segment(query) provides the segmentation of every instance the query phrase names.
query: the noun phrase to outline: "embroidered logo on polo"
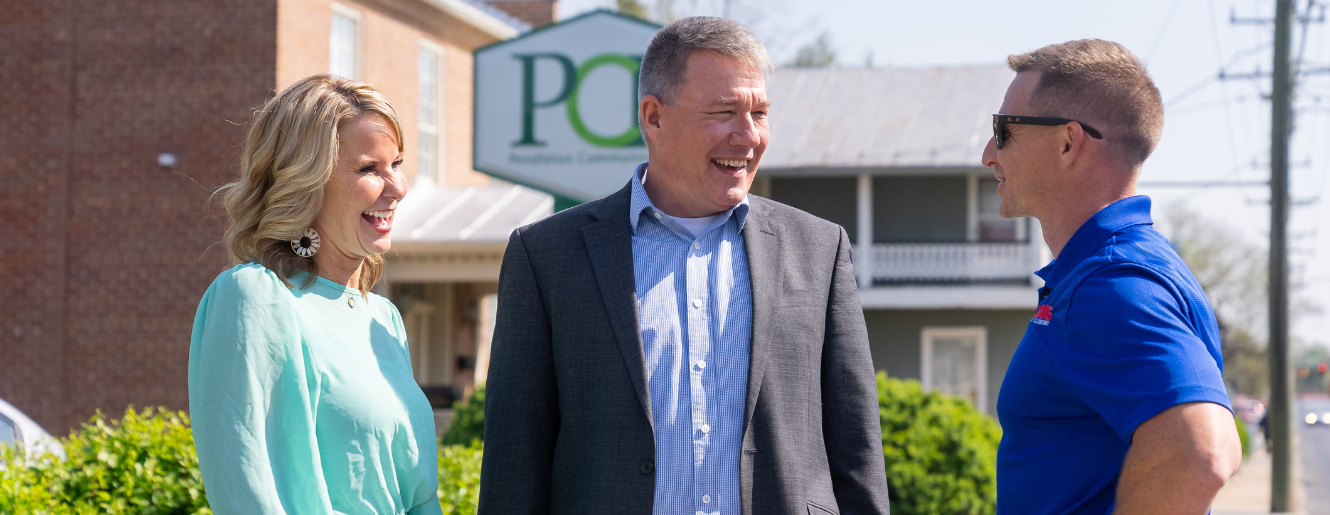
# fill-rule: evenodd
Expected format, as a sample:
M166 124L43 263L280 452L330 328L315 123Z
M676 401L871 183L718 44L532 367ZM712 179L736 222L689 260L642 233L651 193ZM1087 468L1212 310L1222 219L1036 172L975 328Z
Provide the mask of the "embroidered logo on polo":
M1049 325L1053 315L1053 307L1050 305L1041 305L1038 306L1037 311L1032 321L1033 323L1044 326Z

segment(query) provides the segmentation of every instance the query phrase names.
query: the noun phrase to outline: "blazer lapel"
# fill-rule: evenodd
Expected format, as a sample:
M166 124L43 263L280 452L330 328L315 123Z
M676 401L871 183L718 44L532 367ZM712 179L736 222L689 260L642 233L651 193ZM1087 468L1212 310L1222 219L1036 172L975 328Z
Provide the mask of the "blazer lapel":
M631 380L637 393L647 419L654 429L649 391L646 381L644 351L639 327L632 247L632 230L629 219L631 183L598 204L590 213L598 220L582 229L599 288Z
M771 336L777 321L777 301L780 297L782 284L781 251L783 226L770 218L768 206L761 199L755 200L750 197L750 213L742 231L748 262L752 300L752 320L749 373L743 420L743 434L746 439L768 360Z

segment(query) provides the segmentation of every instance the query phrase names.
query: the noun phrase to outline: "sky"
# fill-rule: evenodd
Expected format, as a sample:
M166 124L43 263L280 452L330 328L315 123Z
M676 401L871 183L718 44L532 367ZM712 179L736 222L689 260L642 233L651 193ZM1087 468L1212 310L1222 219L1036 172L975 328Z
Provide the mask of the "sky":
M1274 13L1274 0L1123 0L1100 2L1055 0L961 1L831 0L730 0L729 16L751 27L766 44L777 65L791 61L798 48L825 33L836 51L838 67L920 67L1003 63L1006 56L1069 40L1095 37L1119 42L1144 59L1165 101L1165 131L1159 146L1143 168L1139 193L1153 197L1155 214L1176 205L1192 211L1253 245L1267 247L1269 227L1268 187L1158 187L1149 183L1189 181L1263 181L1269 179L1270 78L1218 80L1220 69L1232 74L1268 73L1272 65L1273 24L1243 21L1271 19ZM1295 130L1291 154L1290 254L1293 292L1313 309L1294 318L1293 336L1300 341L1330 345L1330 211L1322 201L1330 165L1330 75L1309 73L1301 78L1295 100ZM1305 70L1330 68L1330 25L1323 22L1295 28L1293 46ZM723 15L725 0L672 0L677 13ZM588 10L614 6L614 0L560 0L560 17L565 19ZM665 0L643 0L649 10ZM993 99L994 113L1001 102L1000 91ZM1299 10L1306 10L1307 0L1296 0Z

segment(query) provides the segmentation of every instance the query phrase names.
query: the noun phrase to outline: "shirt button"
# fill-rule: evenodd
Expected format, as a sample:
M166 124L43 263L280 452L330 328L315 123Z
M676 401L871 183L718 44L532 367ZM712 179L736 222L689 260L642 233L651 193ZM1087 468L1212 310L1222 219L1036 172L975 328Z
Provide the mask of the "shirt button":
M705 504L709 504L711 499L709 495L704 495L702 498L702 502Z
M702 424L700 428L701 432L705 434L709 433L710 427L708 424Z
M658 211L657 211L653 213L656 219L658 219L658 220L662 218L662 214Z
M693 307L698 308L702 307L702 303L703 304L701 299L695 299L693 302Z
M693 248L696 249L700 249L700 242L694 242L693 244Z
M705 369L706 365L706 364L705 360L698 360L697 365L698 369Z
M642 462L639 471L644 475L650 475L654 470L654 462L649 460Z

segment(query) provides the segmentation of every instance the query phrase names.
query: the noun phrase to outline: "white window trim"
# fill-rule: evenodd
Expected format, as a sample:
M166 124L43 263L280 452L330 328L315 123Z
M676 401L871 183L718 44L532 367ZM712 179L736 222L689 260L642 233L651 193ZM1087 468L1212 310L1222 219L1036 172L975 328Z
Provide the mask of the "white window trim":
M426 178L439 186L445 183L446 126L448 113L446 103L446 52L443 46L427 39L422 38L418 40L419 50L433 53L436 57L437 68L435 77L436 85L436 97L435 102L437 119L433 127L427 127L420 118L417 110L417 128L418 136L423 137L427 131L432 130L435 141L435 162L433 170L426 171L419 167L419 157L417 153L417 171L426 173L418 173L417 179Z
M921 362L920 377L922 386L925 391L933 390L932 364L934 340L944 338L973 338L977 340L976 351L976 368L975 373L977 389L976 402L976 408L982 412L987 412L987 331L985 326L966 326L962 327L924 327L921 331Z
M993 220L1001 220L1006 218L992 214L985 218L980 211L980 201L979 186L980 180L987 174L969 174L967 184L967 241L972 242L980 242L980 222L986 219ZM1014 218L1015 224L1015 242L1028 242L1029 234L1029 219L1025 217Z
M331 5L331 13L352 19L355 23L355 28L353 46L354 73L355 77L347 77L356 81L364 81L364 51L363 47L364 37L364 20L360 11L351 7L334 1ZM331 72L331 56L329 56L329 68ZM330 46L332 36L330 32L329 39ZM328 23L331 28L331 15Z

